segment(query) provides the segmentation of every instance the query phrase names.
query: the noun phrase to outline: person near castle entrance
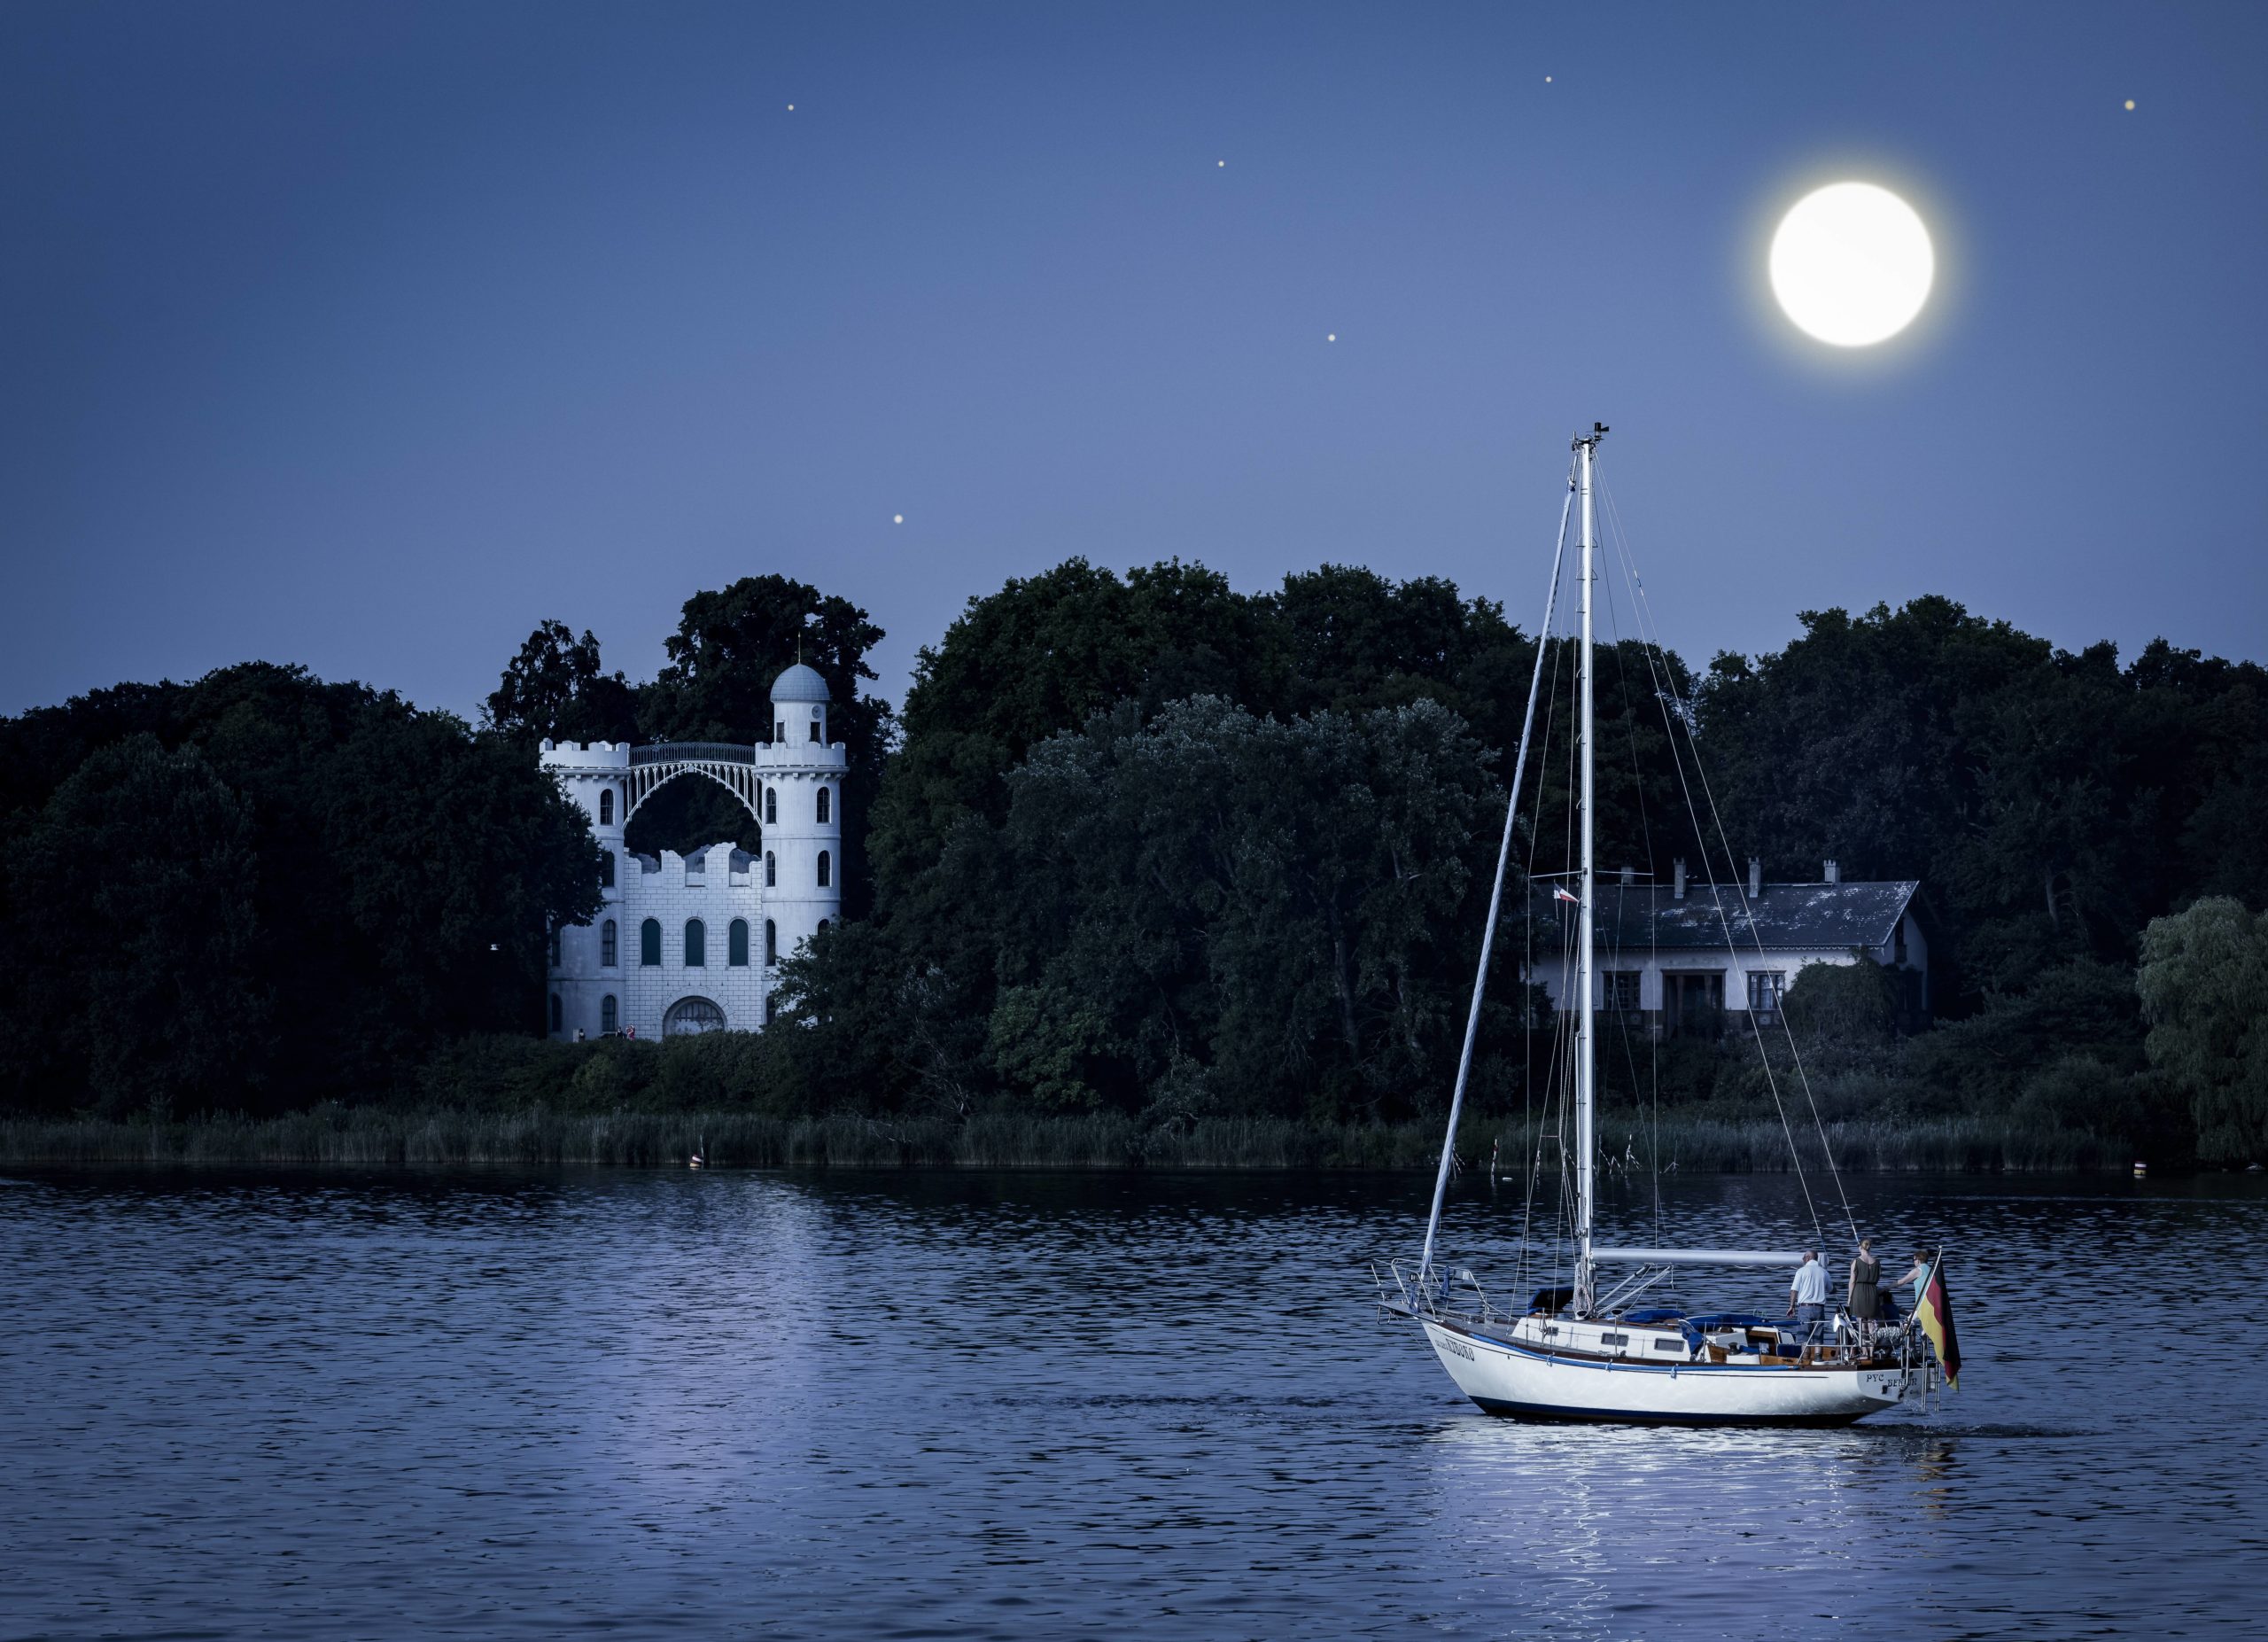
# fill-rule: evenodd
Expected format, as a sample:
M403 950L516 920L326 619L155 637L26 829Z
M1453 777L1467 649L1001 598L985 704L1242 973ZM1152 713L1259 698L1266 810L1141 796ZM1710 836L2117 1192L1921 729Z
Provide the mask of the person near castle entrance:
M1827 1296L1827 1280L1825 1269L1814 1251L1806 1250L1791 1284L1789 1315L1806 1329L1814 1327L1822 1321Z

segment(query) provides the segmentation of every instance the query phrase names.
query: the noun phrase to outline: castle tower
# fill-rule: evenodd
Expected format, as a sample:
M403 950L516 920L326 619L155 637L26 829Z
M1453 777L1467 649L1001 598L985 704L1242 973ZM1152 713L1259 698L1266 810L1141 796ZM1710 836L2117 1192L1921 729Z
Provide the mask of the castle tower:
M592 1039L631 1023L625 985L625 941L635 942L635 925L626 921L624 840L630 800L631 748L627 743L555 743L547 738L539 751L542 767L556 779L563 794L585 811L605 861L601 878L602 907L589 923L563 928L553 933L548 966L548 1032L555 1039L571 1039L578 1030ZM629 872L635 876L639 864L630 861Z
M848 766L846 747L829 738L830 694L819 672L799 662L782 672L772 688L772 740L755 748L765 857L760 866L767 961L787 956L820 928L842 916L843 789Z

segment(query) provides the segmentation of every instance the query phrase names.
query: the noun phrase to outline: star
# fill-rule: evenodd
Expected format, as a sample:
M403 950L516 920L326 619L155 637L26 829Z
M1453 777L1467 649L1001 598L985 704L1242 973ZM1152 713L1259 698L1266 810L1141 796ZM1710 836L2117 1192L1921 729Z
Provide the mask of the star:
M1225 160L1216 161L1216 167L1224 168L1225 165Z
M795 105L791 104L787 105L788 112L794 112Z
M1553 82L1553 76L1547 74L1544 78L1545 83L1550 84Z
M1327 333L1326 341L1335 343L1336 338L1335 333Z
M893 516L893 523L899 525L904 524L904 517L901 513Z
M2136 106L2134 99L2125 99L2124 107L2126 111L2131 112L2134 110Z

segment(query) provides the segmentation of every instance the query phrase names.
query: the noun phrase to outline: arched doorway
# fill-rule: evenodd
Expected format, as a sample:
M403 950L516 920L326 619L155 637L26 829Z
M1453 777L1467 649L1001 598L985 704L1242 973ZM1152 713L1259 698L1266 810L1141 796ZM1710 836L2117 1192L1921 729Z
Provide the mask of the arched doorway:
M723 1030L726 1023L724 1011L714 1002L701 996L688 996L679 1000L669 1008L664 1019L663 1036L666 1038Z

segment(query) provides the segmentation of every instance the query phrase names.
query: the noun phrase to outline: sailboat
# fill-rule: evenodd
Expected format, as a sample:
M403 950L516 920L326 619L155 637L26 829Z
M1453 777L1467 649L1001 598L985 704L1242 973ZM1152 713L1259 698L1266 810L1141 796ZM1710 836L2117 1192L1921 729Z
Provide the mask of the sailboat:
M1422 1254L1413 1273L1396 1262L1374 1273L1385 1311L1416 1324L1458 1389L1486 1412L1520 1419L1675 1425L1838 1427L1899 1404L1930 1371L1917 1358L1914 1328L1772 1322L1762 1316L1659 1303L1670 1276L1681 1267L1798 1267L1803 1256L1793 1251L1610 1246L1595 1238L1598 1162L1596 1072L1594 620L1598 536L1593 468L1606 426L1576 439L1543 632L1556 611L1570 507L1579 512L1579 629L1576 657L1580 829L1578 868L1553 891L1556 901L1574 901L1572 1083L1574 1124L1569 1249L1572 1281L1539 1288L1524 1303L1500 1309L1467 1267L1438 1267L1435 1247L1511 848L1545 650L1541 635L1468 1022Z

